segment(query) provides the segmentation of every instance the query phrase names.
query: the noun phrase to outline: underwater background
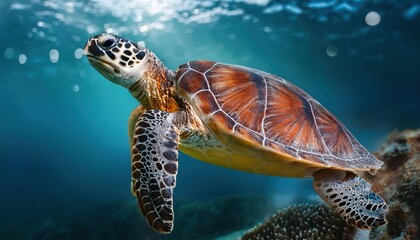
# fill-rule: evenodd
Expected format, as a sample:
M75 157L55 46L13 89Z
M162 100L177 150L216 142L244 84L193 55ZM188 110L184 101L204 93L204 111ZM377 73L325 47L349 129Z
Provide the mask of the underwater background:
M130 113L138 104L127 90L108 81L92 68L83 54L82 48L89 37L104 32L110 32L141 43L153 51L173 71L184 62L197 59L203 59L248 66L281 76L305 90L339 118L369 151L377 151L392 130L420 127L420 2L412 0L330 0L326 1L298 0L166 1L147 0L129 1L89 1L35 0L19 1L1 0L0 5L0 202L0 239L212 239L251 227L276 211L293 203L318 201L310 179L292 179L257 175L214 166L180 155L177 185L175 189L175 230L172 235L160 236L148 228L130 192L130 164L127 131L127 123Z

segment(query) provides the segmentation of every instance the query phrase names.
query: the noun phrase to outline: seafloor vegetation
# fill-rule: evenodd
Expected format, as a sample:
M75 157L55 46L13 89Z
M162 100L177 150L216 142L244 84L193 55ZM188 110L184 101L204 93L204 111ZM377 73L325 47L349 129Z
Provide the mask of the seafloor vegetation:
M377 157L385 162L384 167L379 170L373 180L373 189L388 201L390 208L389 212L387 216L389 223L385 226L378 228L371 232L370 237L375 240L386 239L404 239L408 240L415 239L420 239L420 149L420 129L415 130L408 130L401 132L395 132L390 135L388 141L377 154Z
M286 239L301 240L312 239L335 240L351 240L355 232L355 228L349 225L336 213L324 204L297 204L279 212L273 216L263 224L252 229L245 234L242 238L242 240L254 240L277 239Z
M239 229L251 228L255 223L262 220L276 211L275 204L270 196L232 196L213 199L206 201L184 203L177 201L175 207L176 214L174 231L169 235L161 235L153 231L145 222L134 199L124 202L113 202L106 205L93 205L82 208L69 206L69 209L63 210L56 215L46 216L43 220L26 218L25 222L18 222L7 228L0 228L0 239L63 240L86 239L145 240L174 239L186 240L213 239L219 236L226 235Z
M43 221L30 219L0 228L1 239L29 239L33 240L72 239L126 239L147 240L172 239L189 240L222 239L227 240L239 239L241 234L243 240L300 239L361 239L356 229L345 224L338 215L322 204L306 199L283 199L285 204L289 202L308 202L290 206L282 205L277 202L273 201L273 196L250 196L235 196L212 199L205 201L188 203L178 202L175 208L176 213L175 228L171 235L159 235L149 228L143 219L134 201L130 201L126 203L115 202L107 205L93 205L82 209L75 207L65 210L54 216L46 217ZM363 237L374 240L386 239L403 240L410 240L419 239L420 201L420 129L392 133L387 142L375 155L385 162L384 167L371 178L373 189L386 199L390 207L389 212L387 216L389 223L372 231ZM268 218L280 205L283 210ZM265 219L268 219L262 224L257 224ZM282 197L276 197L281 201Z

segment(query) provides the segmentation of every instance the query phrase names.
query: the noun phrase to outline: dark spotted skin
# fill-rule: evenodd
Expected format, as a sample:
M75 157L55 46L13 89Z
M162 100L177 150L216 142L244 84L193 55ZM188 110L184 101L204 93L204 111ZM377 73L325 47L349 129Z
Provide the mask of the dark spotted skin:
M98 56L102 56L104 55L104 51L99 48L97 44L91 44L88 49L91 54L95 54L93 55L100 57ZM95 41L96 43L96 40Z
M140 51L136 54L136 58L140 60L142 60L144 58L145 54L145 52L144 51Z
M148 223L152 228L161 233L168 233L172 231L174 218L173 207L173 189L175 186L178 167L178 142L179 138L172 123L172 114L156 110L148 110L143 113L136 124L131 154L132 162L132 191L136 194L140 208Z
M111 52L113 51L107 50L106 53L110 58L110 59L115 60L116 58L114 54Z
M353 173L349 172L328 170L322 170L314 174L314 188L326 203L333 209L340 214L343 219L344 220L351 225L363 229L371 229L388 223L385 217L388 209L387 205L382 198L371 190L370 184L363 179Z
M123 39L111 34L107 34L111 37L99 43L99 40L102 35L98 35L93 37L88 42L93 41L94 44L90 44L88 49L90 53L97 57L103 56L105 53L113 61L115 60L120 66L124 67L129 66L127 67L133 68L135 64L139 64L146 54L146 50L142 47L135 43L129 40Z

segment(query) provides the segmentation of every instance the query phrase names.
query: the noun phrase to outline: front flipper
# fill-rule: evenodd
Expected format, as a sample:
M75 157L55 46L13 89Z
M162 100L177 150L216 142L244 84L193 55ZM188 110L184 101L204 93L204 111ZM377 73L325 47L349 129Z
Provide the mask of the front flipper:
M132 190L137 197L139 206L149 225L156 231L160 233L170 233L173 228L174 215L173 210L173 189L175 186L176 176L178 168L178 143L179 137L172 123L173 113L168 113L157 110L150 110L144 112L137 122L135 129L131 155L132 163Z
M340 171L328 170L320 170L314 174L314 188L324 201L338 213L349 224L362 229L371 229L383 225L387 223L385 216L388 207L384 200L378 195L371 190L370 184L363 179L353 173Z
M130 148L132 147L134 139L134 134L136 125L140 117L145 111L141 105L140 105L134 109L131 113L128 122L128 130L129 144Z

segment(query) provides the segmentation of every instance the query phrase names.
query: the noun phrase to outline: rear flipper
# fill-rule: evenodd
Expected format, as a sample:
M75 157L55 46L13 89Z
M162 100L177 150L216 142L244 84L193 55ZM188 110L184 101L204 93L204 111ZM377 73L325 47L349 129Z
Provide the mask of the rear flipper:
M383 225L387 223L385 216L388 208L384 200L378 195L371 190L370 184L363 179L351 172L338 171L332 170L320 170L314 174L314 188L324 201L339 214L349 224L362 229L371 229Z

